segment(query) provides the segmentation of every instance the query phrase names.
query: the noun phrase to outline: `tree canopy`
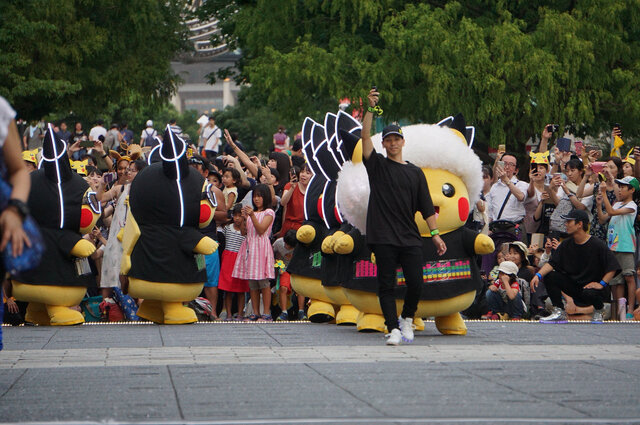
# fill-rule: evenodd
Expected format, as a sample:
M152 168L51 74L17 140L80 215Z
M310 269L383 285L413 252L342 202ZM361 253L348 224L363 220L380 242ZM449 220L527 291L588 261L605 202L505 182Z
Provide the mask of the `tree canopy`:
M640 8L640 1L602 0L514 0L510 1L462 0L454 1L352 0L208 0L201 13L220 19L221 35L232 48L239 47L243 54L235 79L246 83L281 120L301 120L306 115L319 118L328 110L335 110L338 98L363 98L373 83L381 92L385 119L405 119L415 122L435 122L443 117L460 112L477 128L478 143L485 146L506 143L508 147L519 150L529 137L540 133L544 125L553 122L570 129L576 135L597 135L602 131L609 131L614 121L621 124L627 137L640 133Z
M2 2L0 19L0 92L16 109L21 117L36 120L49 113L74 114L87 117L98 116L113 105L132 107L164 103L175 90L179 80L170 67L170 60L180 50L187 47L186 29L183 24L184 0L46 0L7 0Z

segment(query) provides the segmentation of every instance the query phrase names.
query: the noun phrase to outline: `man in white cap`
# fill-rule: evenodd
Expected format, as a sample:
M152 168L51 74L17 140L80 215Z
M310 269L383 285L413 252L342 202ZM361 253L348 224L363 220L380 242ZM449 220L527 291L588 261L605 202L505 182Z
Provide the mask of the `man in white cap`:
M155 139L157 135L157 131L153 127L153 121L149 119L146 123L146 128L142 130L140 141L140 145L143 147L148 146L152 147L156 144Z

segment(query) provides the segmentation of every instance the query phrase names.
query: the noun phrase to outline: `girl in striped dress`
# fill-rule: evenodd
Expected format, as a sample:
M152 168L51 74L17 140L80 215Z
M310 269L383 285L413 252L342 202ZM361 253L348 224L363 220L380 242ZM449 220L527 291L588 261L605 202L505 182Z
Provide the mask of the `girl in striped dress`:
M243 207L242 211L247 223L247 235L241 245L231 277L249 280L249 287L251 300L254 313L248 319L258 321L260 309L260 296L262 296L263 315L260 319L268 321L273 320L270 313L271 297L270 284L269 279L275 279L274 266L274 256L270 240L271 231L275 215L274 211L270 208L272 201L271 189L266 184L259 184L253 188L252 200L254 208L247 206Z
M222 254L221 267L218 288L225 291L225 299L224 303L228 321L232 318L232 303L233 293L237 293L238 319L243 319L243 314L245 297L245 293L249 291L248 282L245 280L232 277L232 273L237 259L238 253L246 235L246 224L242 212L242 204L236 204L232 209L233 221L234 222L225 226L223 232L225 236L225 248Z

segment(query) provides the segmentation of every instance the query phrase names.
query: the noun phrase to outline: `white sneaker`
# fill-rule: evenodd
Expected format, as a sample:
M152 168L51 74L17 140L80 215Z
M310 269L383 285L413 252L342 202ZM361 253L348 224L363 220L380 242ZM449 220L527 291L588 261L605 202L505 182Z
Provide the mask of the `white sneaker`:
M402 339L405 342L411 343L414 339L414 331L413 318L403 318L401 315L398 320L400 331L401 331Z
M387 338L386 345L392 345L396 346L401 344L402 339L402 335L400 330L396 328L389 332L391 333L385 335L385 338Z

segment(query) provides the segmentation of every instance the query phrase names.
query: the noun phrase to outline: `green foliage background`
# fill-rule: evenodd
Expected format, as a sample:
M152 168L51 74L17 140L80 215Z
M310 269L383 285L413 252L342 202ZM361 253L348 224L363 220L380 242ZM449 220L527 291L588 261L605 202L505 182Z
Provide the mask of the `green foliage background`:
M240 119L241 112L262 111L255 119L273 119L263 137L270 136L279 121L299 126L305 115L320 119L326 111L336 111L337 99L347 96L353 99L363 97L373 83L380 89L386 120L404 119L414 122L435 122L443 117L460 112L477 128L477 144L479 151L505 142L509 148L523 153L526 139L540 133L545 124L555 122L581 136L609 132L614 121L622 124L626 140L637 136L640 128L640 0L500 0L434 1L378 0L208 0L200 13L220 19L221 36L232 48L240 47L243 57L238 66L237 81L251 84L235 111L221 112L220 121Z
M0 95L5 96L22 117L30 120L39 119L48 114L63 116L73 114L76 118L92 121L100 117L119 116L124 109L142 109L161 110L180 81L170 68L170 61L178 51L188 48L186 30L182 22L185 0L1 0L0 8Z

